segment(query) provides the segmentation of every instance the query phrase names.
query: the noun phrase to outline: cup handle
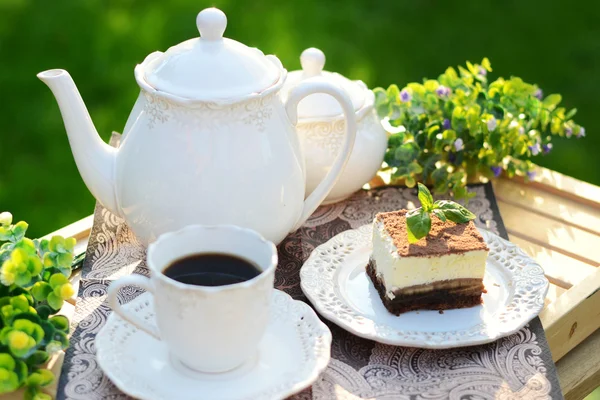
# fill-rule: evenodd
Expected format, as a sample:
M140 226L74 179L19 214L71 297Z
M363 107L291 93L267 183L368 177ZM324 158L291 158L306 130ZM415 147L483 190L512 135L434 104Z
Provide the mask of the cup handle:
M149 278L139 275L132 275L121 278L109 285L107 293L108 302L113 311L117 313L122 318L139 329L149 334L155 338L161 340L157 327L151 324L132 313L123 309L118 298L118 292L121 287L134 285L140 287L153 294L153 286Z
M356 135L357 125L355 112L352 102L344 90L337 86L328 82L316 81L309 79L301 82L290 91L288 98L285 104L285 108L289 118L293 125L297 125L297 107L299 102L308 95L315 93L324 93L333 96L341 105L346 123L345 138L343 146L340 152L337 156L330 170L319 184L305 200L303 209L301 215L292 230L298 229L309 217L326 197L332 189L343 171L350 157L353 148Z

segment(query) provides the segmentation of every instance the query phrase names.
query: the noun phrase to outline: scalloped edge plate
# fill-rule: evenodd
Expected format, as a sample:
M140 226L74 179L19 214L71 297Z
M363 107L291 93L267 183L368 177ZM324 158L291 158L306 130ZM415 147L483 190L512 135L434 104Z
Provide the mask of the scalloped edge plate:
M181 366L171 360L166 344L137 329L114 313L109 318L96 337L97 361L108 378L123 392L136 398L152 400L174 399L187 400L202 398L236 400L263 400L280 399L299 392L312 384L326 368L329 362L332 337L330 330L319 318L312 308L304 302L294 300L284 292L274 289L270 321L265 334L258 348L257 356L245 365L230 372L215 374L183 371ZM154 319L153 297L148 293L144 293L126 304L125 308L147 319Z
M355 229L344 231L315 249L300 270L301 288L318 312L325 318L354 334L364 338L391 345L439 349L485 344L517 332L540 313L544 306L544 301L549 285L541 266L514 244L484 229L479 229L490 249L487 261L484 283L487 293L483 293L483 305L441 312L425 310L409 312L396 316L386 310L365 270L372 247L372 225L368 224Z

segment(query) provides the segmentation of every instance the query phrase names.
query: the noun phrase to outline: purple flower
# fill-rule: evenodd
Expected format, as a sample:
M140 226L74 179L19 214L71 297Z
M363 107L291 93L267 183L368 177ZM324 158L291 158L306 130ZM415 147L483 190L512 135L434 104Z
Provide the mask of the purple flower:
M486 76L487 74L487 70L481 66L479 66L479 74L483 76Z
M536 173L533 171L529 171L528 173L527 171L527 176L530 181L535 179Z
M497 120L492 116L487 122L487 127L490 132L494 131L496 129L497 125Z
M491 169L493 172L495 177L499 177L502 172L502 167L498 166L494 166L496 167L491 167Z
M400 93L400 100L403 102L407 102L411 101L412 97L411 93L406 89L403 89Z
M457 138L454 143L454 147L457 152L463 150L464 148L464 144L462 139L461 138Z
M442 85L440 85L435 91L436 94L440 97L445 97L450 95L451 91L449 88Z
M553 145L550 143L542 145L542 149L544 154L548 154L552 149Z
M448 161L453 164L455 165L456 159L456 153L451 152L449 153L448 154Z
M449 130L451 127L451 123L449 119L444 119L444 120L442 124L443 129L445 130Z
M580 127L580 129L576 137L579 138L585 137L585 129L584 127Z
M565 129L565 133L567 138L570 138L572 136L573 132L573 131L572 127L568 126Z
M534 144L536 145L530 146L529 145L529 150L530 150L533 156L535 156L539 154L541 150L540 144L538 143Z
M542 100L543 96L543 92L542 90L538 88L534 93L534 97L538 98L538 99Z

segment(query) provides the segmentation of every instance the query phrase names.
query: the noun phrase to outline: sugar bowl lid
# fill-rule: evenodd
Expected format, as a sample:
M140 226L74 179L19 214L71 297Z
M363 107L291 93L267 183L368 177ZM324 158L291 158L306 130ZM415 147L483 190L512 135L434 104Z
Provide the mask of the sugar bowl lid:
M361 80L353 81L337 73L329 72L323 70L325 63L325 56L323 52L316 48L308 48L302 52L300 58L302 70L290 72L285 83L283 92L285 93L302 81L308 79L323 80L337 85L346 91L352 102L357 113L369 105L373 104L373 94ZM331 96L323 93L316 93L308 96L299 103L298 108L298 115L299 119L314 119L330 117L334 117L342 114L342 109L338 102Z
M170 48L165 52L156 52L149 55L143 63L136 68L136 78L143 80L154 90L185 99L198 100L226 100L261 92L277 83L285 72L279 60L273 56L266 56L258 49L249 47L237 41L223 37L227 23L226 15L220 10L215 8L207 8L198 14L196 21L200 37L188 40Z

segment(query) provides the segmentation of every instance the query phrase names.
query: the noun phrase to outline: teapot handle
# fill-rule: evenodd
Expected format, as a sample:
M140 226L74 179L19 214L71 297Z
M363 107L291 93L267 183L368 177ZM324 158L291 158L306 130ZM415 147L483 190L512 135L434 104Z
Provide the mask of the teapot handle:
M337 156L330 170L319 184L305 200L302 212L292 231L297 229L303 224L322 202L333 188L344 169L350 157L355 141L357 126L356 117L353 105L349 97L344 90L333 84L326 82L308 79L301 82L291 90L285 104L285 108L289 118L294 126L297 124L297 107L299 102L308 95L315 93L324 93L333 96L340 104L342 108L345 120L345 139L340 152Z

